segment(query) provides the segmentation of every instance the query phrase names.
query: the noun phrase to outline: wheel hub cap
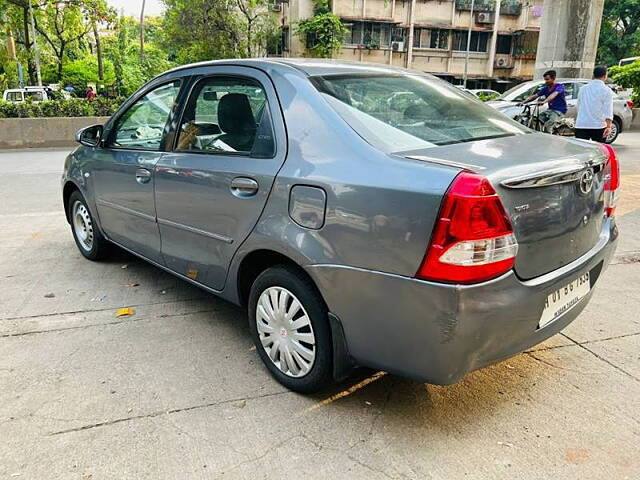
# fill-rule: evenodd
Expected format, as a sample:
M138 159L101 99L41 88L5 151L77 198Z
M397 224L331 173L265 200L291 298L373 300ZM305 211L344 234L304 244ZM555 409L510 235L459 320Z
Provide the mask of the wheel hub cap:
M256 311L256 324L259 337L263 349L273 364L283 373L292 377L301 377L307 374L313 366L316 354L315 337L308 314L298 299L289 291L281 287L270 287L263 291L258 300Z
M81 247L86 251L91 251L94 237L92 222L88 211L85 205L81 201L76 201L73 206L72 213L73 226L76 237Z

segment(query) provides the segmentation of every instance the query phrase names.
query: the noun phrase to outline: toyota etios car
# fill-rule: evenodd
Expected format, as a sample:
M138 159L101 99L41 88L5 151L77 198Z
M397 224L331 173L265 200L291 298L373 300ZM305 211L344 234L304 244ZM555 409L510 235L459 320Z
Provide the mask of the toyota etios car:
M77 133L81 146L67 157L62 181L64 204L78 249L88 260L103 258L112 243L206 290L248 308L251 334L265 366L278 381L295 391L310 392L346 375L354 365L366 366L435 384L452 384L468 372L520 352L560 331L579 315L614 252L618 233L614 217L619 181L618 161L611 147L535 133L430 75L373 65L273 59L206 62L177 68L157 77L135 93L106 124L89 127Z

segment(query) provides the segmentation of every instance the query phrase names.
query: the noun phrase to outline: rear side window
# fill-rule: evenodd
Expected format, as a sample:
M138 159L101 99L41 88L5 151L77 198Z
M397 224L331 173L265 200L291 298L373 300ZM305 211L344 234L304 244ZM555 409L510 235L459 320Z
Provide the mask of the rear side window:
M416 75L354 75L313 76L312 81L328 102L356 132L368 142L385 152L395 152L519 134L526 131L522 126L490 107L470 98L458 89L440 80Z
M271 125L270 113L266 93L261 85L256 80L240 77L220 77L204 78L195 86L186 105L180 125L176 150L206 153L240 153L255 156L273 156L275 147Z
M7 101L12 102L19 102L23 101L23 96L22 92L8 92L7 95Z

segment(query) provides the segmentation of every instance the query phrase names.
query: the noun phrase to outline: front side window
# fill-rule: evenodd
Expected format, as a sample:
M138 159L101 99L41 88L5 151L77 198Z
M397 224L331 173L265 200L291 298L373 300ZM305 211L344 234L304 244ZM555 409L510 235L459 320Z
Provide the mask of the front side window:
M43 101L44 97L43 92L39 91L27 91L26 93L25 91L25 96L33 101Z
M175 106L175 102L180 88L180 80L163 85L146 94L132 105L118 120L112 136L111 146L117 147L160 151L163 135L170 113Z
M236 77L212 77L200 81L194 88L187 104L182 118L176 150L185 151L221 153L237 153L254 154L258 156L272 156L274 147L274 142L266 93L260 84L252 79Z
M313 76L312 81L328 102L356 132L368 142L385 152L404 151L524 133L526 129L492 108L470 99L454 87L440 80L417 75L354 75Z

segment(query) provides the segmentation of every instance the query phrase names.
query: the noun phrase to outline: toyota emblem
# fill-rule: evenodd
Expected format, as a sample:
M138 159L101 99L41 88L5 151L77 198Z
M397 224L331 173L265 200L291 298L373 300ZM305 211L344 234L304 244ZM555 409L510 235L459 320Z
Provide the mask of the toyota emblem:
M593 187L594 178L593 169L589 169L584 171L581 176L579 180L579 187L580 191L583 195L587 195L591 191Z

